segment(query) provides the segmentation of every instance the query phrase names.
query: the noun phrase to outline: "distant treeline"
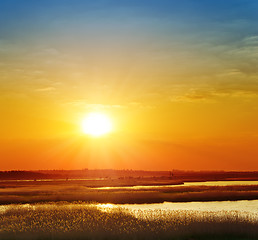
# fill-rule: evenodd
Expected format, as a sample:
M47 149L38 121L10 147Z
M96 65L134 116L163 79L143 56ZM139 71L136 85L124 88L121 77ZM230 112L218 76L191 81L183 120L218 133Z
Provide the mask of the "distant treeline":
M49 170L27 171L0 171L0 180L27 180L50 179L92 179L101 178L105 179L138 178L159 178L180 180L189 181L206 181L229 180L258 180L258 172L256 171L251 172L223 171L184 171L180 170L162 171L155 171L133 170L124 170L102 169L91 170L87 169L80 170Z
M184 181L190 180L188 181L204 181L233 180L258 180L258 171L188 171L174 170L173 173L174 178L183 179L184 179Z
M27 171L1 171L0 174L0 179L3 180L17 180L24 179L28 180L35 179L43 179L48 177L47 175L39 172Z

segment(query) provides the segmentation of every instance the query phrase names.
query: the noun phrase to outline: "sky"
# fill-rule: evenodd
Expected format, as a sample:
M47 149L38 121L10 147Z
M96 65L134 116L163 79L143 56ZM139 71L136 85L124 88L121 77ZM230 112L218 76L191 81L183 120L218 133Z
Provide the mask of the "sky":
M91 168L162 170L180 169L187 170L258 170L258 14L258 2L254 0L123 0L1 0L0 8L0 170L73 169ZM82 132L81 122L89 112L100 112L109 116L113 124L113 132L99 138L90 137Z

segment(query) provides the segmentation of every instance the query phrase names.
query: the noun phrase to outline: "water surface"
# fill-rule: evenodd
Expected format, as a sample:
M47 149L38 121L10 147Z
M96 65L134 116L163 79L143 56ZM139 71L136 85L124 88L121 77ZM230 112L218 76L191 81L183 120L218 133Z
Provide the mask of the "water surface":
M140 185L134 186L126 186L106 187L98 187L93 189L97 189L102 190L115 189L133 190L148 189L160 189L167 188L172 187L170 188L181 186L225 186L236 186L241 185L243 186L258 185L258 181L207 181L203 182L186 182L182 184L176 185L152 185L144 186Z

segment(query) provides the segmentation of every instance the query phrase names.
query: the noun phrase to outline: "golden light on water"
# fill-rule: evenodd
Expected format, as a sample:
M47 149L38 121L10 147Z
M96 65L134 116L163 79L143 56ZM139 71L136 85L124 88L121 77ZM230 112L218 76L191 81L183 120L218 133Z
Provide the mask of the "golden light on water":
M98 137L107 134L111 132L113 128L112 123L109 117L105 114L97 112L91 112L83 119L82 124L82 132L93 137Z

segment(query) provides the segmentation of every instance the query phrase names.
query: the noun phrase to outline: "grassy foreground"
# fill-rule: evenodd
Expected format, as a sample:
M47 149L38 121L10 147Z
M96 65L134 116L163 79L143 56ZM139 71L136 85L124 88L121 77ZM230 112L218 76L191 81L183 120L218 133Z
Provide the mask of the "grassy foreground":
M137 212L137 216L122 209L114 208L99 208L97 205L78 202L71 203L63 202L52 203L25 205L10 205L0 213L0 239L82 239L183 239L187 240L204 239L237 239L241 240L246 239L258 239L258 227L257 216L251 214L241 215L237 211L231 212L203 212L193 211L161 210L152 214L149 211L147 215L144 211Z

